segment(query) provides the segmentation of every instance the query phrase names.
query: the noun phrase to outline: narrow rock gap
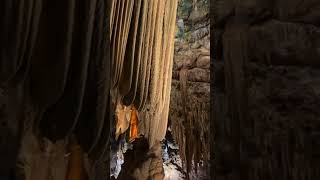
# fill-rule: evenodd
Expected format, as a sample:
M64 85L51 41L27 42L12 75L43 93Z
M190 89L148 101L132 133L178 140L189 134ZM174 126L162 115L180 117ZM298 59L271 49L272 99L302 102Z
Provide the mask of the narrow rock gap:
M176 30L174 59L169 118L169 123L166 138L163 142L164 158L165 179L169 180L180 179L192 179L196 180L209 179L209 157L210 159L209 141L206 137L210 136L208 126L210 122L208 116L210 108L209 98L210 100L210 87L210 24L208 16L209 12L209 5L207 0L180 0L177 11Z
M178 2L177 17L175 20L175 31L172 74L168 123L165 136L161 143L161 149L154 152L161 152L165 180L194 179L209 179L208 172L209 162L209 142L207 138L209 135L209 130L207 125L209 121L208 115L209 111L210 75L210 36L209 29L210 25L208 17L209 11L209 6L206 0L182 0ZM111 178L118 179L129 178L128 172L133 172L134 166L150 163L149 160L135 164L138 159L150 155L150 152L143 154L139 149L143 147L144 138L150 137L138 136L136 140L130 142L131 120L124 121L126 112L124 104L116 107L122 107L121 112L116 109L115 126L112 131L112 137L110 157L111 161L110 168L110 172ZM138 131L146 131L152 133L151 124L139 126ZM131 158L128 154L137 154L139 157ZM147 112L152 112L153 109L148 106L146 108ZM143 123L143 119L138 118L139 122ZM157 54L158 49L151 53ZM120 100L116 102L122 104ZM165 23L166 19L162 22Z

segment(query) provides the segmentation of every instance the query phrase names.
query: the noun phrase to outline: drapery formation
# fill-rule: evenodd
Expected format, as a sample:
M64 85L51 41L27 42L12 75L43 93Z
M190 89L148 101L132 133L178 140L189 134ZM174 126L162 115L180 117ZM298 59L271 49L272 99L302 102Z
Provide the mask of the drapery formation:
M111 91L113 104L119 101L126 106L133 105L139 112L139 132L149 139L150 148L155 142L163 139L166 131L168 115L171 85L173 52L176 16L177 0L113 0L112 5L110 26L111 38Z
M148 138L150 146L156 141L164 138L167 122L170 94L173 51L173 42L175 27L177 0L82 0L56 1L34 0L25 1L13 0L0 1L0 79L0 102L1 126L0 157L5 161L4 166L0 165L0 179L6 178L14 174L15 161L19 150L38 148L41 152L41 141L44 137L50 139L54 143L63 140L67 143L70 135L74 135L85 152L89 154L89 158L94 162L108 154L108 141L110 129L110 121L114 112L114 104L119 99L125 105L132 105L137 108L139 117L139 132ZM97 171L107 174L106 167ZM24 141L21 145L21 138L28 139L33 142ZM32 171L36 171L36 167L30 167ZM91 166L104 163L100 161ZM98 179L91 174L89 178ZM29 154L20 152L20 156ZM34 160L30 157L22 158Z
M0 171L0 180L14 174L13 170L18 151L21 138L32 127L33 134L37 135L39 142L44 136L53 141L64 139L68 139L69 135L75 134L83 149L88 152L91 159L97 160L106 150L110 128L109 121L110 117L109 104L110 75L109 40L109 18L110 6L106 0L70 0L66 1L62 0L49 1L41 0L30 0L26 1L12 0L0 1L0 72L1 120L2 124L7 126L0 130L1 139L1 160L7 160ZM7 148L8 143L11 147Z

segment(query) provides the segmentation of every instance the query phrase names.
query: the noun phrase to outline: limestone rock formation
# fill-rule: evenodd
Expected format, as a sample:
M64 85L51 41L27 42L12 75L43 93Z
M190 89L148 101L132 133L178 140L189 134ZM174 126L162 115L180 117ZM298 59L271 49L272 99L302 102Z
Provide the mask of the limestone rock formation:
M117 179L122 180L137 180L135 179L144 180L152 179L157 180L163 180L164 177L162 155L162 151L160 142L159 142L150 148L150 146L147 139L143 138L140 138L133 142L133 150L128 150L125 154L124 160L124 164L120 173Z
M111 36L111 89L112 105L115 106L119 102L125 106L135 106L138 116L138 137L144 137L146 142L145 145L148 149L140 152L135 149L139 149L138 145L133 145L133 151L138 152L134 157L129 157L133 155L129 150L125 155L124 166L119 175L119 179L125 179L129 177L141 180L154 176L152 171L159 171L163 176L163 171L161 153L161 146L156 157L149 157L145 155L152 153L154 148L156 148L160 145L160 141L164 138L167 127L173 63L175 25L177 4L177 0L139 0L135 1L129 0L113 0L112 4L110 28ZM135 162L138 155L146 158L146 162ZM156 163L154 169L148 170L150 164Z
M137 132L145 137L151 154L165 136L168 118L173 63L175 22L176 18L177 0L72 0L68 1L58 0L54 1L34 0L26 1L6 0L0 2L0 70L0 156L5 165L0 165L0 179L11 179L16 176L17 156L21 162L21 177L35 171L36 165L31 170L26 166L35 160L22 161L30 156L24 152L31 149L39 153L41 163L48 164L48 158L52 159L56 151L46 151L39 142L46 141L50 142L48 147L58 147L60 157L67 148L59 145L60 140L68 144L70 137L75 136L88 159L86 170L90 179L99 180L109 176L108 165L110 138L110 129L116 127L114 116L118 99L126 106L135 106L138 112L137 131L131 131L138 138ZM157 160L152 160L158 169L161 157L157 155ZM49 167L45 173L55 171L55 167ZM63 173L57 173L53 177L61 177ZM124 129L133 129L124 123ZM151 174L142 174L147 177ZM123 132L118 130L118 135Z
M319 23L320 15L319 11L320 5L319 1L313 0L281 0L277 1L259 0L234 1L228 0L212 0L213 24L215 34L214 59L214 100L215 104L214 108L215 136L213 148L215 166L212 171L216 180L235 179L262 180L273 179L297 179L302 180L319 178L319 156L317 156L320 147L317 141L319 130L319 92L317 88L320 83L320 71L318 67L320 56L319 47L320 34Z
M23 168L21 177L35 171L38 166L32 166L36 169L28 169L28 164L39 158L43 158L43 167L45 167L45 157L41 156L47 152L37 146L37 142L46 139L55 145L58 141L67 139L71 134L75 134L83 148L89 155L92 162L97 161L103 155L109 134L109 93L109 77L110 68L108 29L108 22L110 6L106 0L54 1L33 0L27 1L17 1L5 0L0 3L0 7L2 14L0 20L0 64L1 122L6 130L0 130L1 143L1 160L5 166L0 168L0 179L12 179L16 176L15 169L17 157L25 155L22 159L27 159L31 155L27 155L22 150L27 149L34 149L40 155L29 161L20 161ZM33 137L30 141L35 141L30 143L24 143L25 135ZM61 146L59 152L65 152ZM59 158L63 158L62 153L59 153ZM57 169L55 176L60 176ZM31 129L30 133L25 132Z
M148 1L114 0L113 2L111 20L111 61L112 68L111 87L112 96L114 104L119 99L125 105L134 105L139 112L139 131L148 139L150 146L164 138L167 125L167 121L169 106L173 58L173 52L175 25L177 4L177 0L167 0L163 1L157 0Z
M201 9L204 13L195 13L197 8L191 10L189 18L184 18L185 28L182 34L177 34L175 45L175 52L173 70L173 77L171 95L169 121L173 136L179 147L179 153L183 163L183 170L186 174L186 179L210 179L209 175L209 147L210 145L209 138L211 131L209 126L210 96L210 41L208 11L208 4L204 4L201 0L193 5L198 6L198 11ZM178 7L183 8L185 1L179 1L183 3Z

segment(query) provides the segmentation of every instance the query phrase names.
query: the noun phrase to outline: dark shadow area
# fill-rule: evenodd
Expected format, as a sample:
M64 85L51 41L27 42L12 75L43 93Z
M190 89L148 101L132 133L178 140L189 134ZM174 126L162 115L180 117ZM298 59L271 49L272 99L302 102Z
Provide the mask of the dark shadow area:
M212 172L215 180L238 179L257 180L280 179L297 179L301 180L316 179L320 177L319 170L320 160L318 154L320 147L317 141L320 131L319 94L320 76L319 62L320 58L320 2L315 0L288 0L272 1L264 0L235 2L230 0L211 0L211 18L213 33L213 48L212 65L214 78L213 87L213 97L212 116L215 132L213 148L213 158L214 168Z

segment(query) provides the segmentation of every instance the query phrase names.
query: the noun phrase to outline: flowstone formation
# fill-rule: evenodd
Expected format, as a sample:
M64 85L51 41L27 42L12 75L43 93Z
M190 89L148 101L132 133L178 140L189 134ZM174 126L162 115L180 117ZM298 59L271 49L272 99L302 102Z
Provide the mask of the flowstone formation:
M161 141L165 136L168 119L174 48L174 40L177 0L69 0L47 1L43 0L17 1L6 0L0 2L0 10L3 14L0 18L0 96L0 156L3 162L0 166L0 179L38 180L51 179L77 178L98 180L110 177L109 166L111 137L110 129L114 128L117 137L128 131L134 148L124 155L124 167L118 179L134 179L143 180L163 177ZM116 111L118 102L126 113ZM122 115L121 121L117 121L115 115ZM135 157L143 158L142 161L136 161ZM127 119L128 110L132 112Z
M109 136L110 108L109 94L110 68L108 28L110 5L106 0L93 0L47 1L41 0L19 1L4 0L0 4L1 17L0 22L0 119L2 125L0 131L0 158L2 162L0 166L0 179L36 180L51 179L63 179L67 177L68 171L68 163L73 166L75 161L84 166L79 168L74 166L76 174L82 174L84 179L102 179L102 177L108 176L108 172L101 169L108 167L107 158L105 154ZM73 151L71 147L71 137L77 139L75 147L80 147L80 151Z
M139 131L147 138L150 145L151 146L164 138L167 124L171 84L173 51L176 13L177 1L162 1L158 0L146 1L131 1L127 0L123 1L118 0L113 2L111 24L111 62L112 68L111 88L112 100L115 105L119 98L121 102L124 106L134 105L139 113Z
M164 139L167 127L168 121L173 62L174 46L175 25L177 6L177 0L113 0L112 5L110 26L111 37L111 88L112 106L115 107L119 105L124 107L122 111L126 111L134 106L135 110L131 112L131 116L126 112L117 112L117 121L115 124L116 132L115 139L121 134L125 135L129 134L129 141L132 141L133 147L124 153L124 161L117 179L123 179L127 180L132 179L145 180L150 179L163 179L162 152L160 141ZM136 112L136 118L132 118L132 112Z
M296 179L303 180L320 178L319 151L320 147L318 142L319 136L319 106L320 94L319 90L320 78L319 62L320 58L320 30L319 25L320 13L320 3L316 0L281 0L277 1L259 0L234 1L230 0L212 0L213 24L215 33L214 60L214 114L213 118L215 123L214 166L212 170L215 179L219 180L234 179L260 180L277 179Z

